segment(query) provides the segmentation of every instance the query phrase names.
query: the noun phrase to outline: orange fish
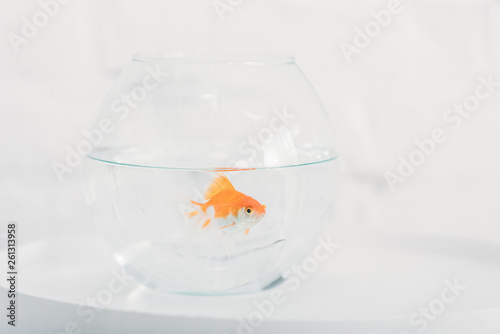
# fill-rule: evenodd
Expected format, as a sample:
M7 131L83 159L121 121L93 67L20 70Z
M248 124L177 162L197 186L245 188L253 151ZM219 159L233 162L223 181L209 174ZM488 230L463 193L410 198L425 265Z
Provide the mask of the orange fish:
M206 227L211 223L216 223L219 229L223 229L224 232L230 234L236 233L244 230L246 236L250 228L260 221L264 216L266 212L266 206L261 204L253 198L235 190L233 186L226 176L222 174L218 174L207 190L205 195L206 203L191 202L200 207L200 211L194 211L187 214L188 217L193 217L201 213L207 218L202 224L202 228Z

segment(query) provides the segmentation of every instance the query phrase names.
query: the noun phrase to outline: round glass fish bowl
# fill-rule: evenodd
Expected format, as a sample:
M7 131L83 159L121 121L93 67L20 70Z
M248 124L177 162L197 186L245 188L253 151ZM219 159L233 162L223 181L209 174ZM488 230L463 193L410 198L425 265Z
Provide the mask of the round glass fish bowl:
M206 58L147 56L138 55L123 71L105 100L94 128L102 134L87 159L87 196L99 229L111 247L119 264L130 274L147 287L167 292L206 295L234 294L261 291L281 281L283 274L313 251L332 216L336 189L337 154L335 150L332 125L316 94L291 57L281 56L257 56Z

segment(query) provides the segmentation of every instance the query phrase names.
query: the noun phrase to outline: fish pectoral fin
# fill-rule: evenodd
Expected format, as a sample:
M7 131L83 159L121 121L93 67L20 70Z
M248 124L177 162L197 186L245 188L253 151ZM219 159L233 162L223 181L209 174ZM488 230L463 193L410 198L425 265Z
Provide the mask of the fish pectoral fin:
M225 226L219 227L219 229L225 228L228 227L233 226L237 223L234 222L233 223Z
M191 218L195 216L200 212L197 211L193 211L185 214L187 217Z
M212 220L208 219L203 223L202 228L202 229L206 228L210 223L210 221Z
M251 229L246 229L245 234L245 236L247 236L250 230Z

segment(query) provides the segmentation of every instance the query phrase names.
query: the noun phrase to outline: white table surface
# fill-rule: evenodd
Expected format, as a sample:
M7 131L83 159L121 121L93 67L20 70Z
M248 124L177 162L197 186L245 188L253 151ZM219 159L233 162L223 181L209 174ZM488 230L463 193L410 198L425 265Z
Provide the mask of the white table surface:
M2 322L0 328L7 333L64 333L66 324L73 322L85 333L236 333L243 319L256 310L253 302L267 299L273 290L280 289L286 298L259 327L251 327L249 333L418 333L419 326L411 326L408 321L412 314L439 297L446 279L452 281L456 278L466 289L426 328L425 333L500 333L500 245L437 237L402 235L371 231L343 235L339 249L292 292L289 282L258 294L217 297L203 297L158 293L131 281L122 292L113 295L113 299L103 310L95 311L95 318L87 323L88 315L83 316L77 313L78 307L90 297L96 297L113 277L112 270L120 271L102 239L95 235L67 236L48 241L40 241L22 246L19 251L18 310L18 326L14 329ZM6 296L5 283L3 279L0 295ZM6 299L2 298L2 308Z

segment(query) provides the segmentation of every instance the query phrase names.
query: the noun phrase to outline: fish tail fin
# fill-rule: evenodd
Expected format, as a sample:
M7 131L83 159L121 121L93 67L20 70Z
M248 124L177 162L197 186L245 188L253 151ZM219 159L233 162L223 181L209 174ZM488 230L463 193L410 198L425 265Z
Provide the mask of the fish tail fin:
M195 216L200 212L197 211L193 211L185 214L188 218L191 218Z
M219 172L210 185L206 192L205 197L208 200L212 198L222 191L226 190L230 190L235 191L234 187L233 186L229 180L224 174L220 173Z
M205 202L205 204L196 202L192 200L191 199L191 203L200 207L201 210L205 213L206 213L207 206ZM197 212L198 213L197 211L193 211L193 212Z
M208 219L203 223L202 228L202 229L206 228L210 223L210 221L212 220Z

